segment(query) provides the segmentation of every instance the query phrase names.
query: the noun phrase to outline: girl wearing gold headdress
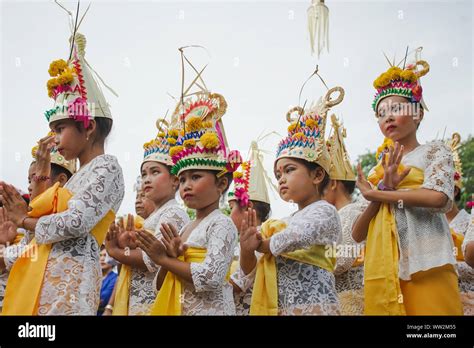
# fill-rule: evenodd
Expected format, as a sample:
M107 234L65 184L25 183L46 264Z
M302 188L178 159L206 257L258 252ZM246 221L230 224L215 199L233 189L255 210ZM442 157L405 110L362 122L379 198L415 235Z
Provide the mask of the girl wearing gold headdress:
M185 211L179 206L175 198L179 183L177 177L171 173L172 162L169 153L170 145L175 143L178 136L178 129L167 129L168 123L161 119L157 123L159 132L156 138L144 145L144 157L141 167L141 189L147 199L151 200L156 208L143 222L143 228L153 233L157 238L161 237L162 224L172 224L178 231L190 220ZM111 225L111 231L106 240L106 245L109 255L123 264L118 279L113 311L113 315L148 315L156 297L156 290L152 285L159 268L142 249L137 248L135 234L141 226L133 227L131 216L126 231L123 220L117 225Z
M51 78L47 83L48 95L55 100L54 108L45 113L51 129L57 134L50 141L56 143L59 154L67 160L79 159L80 167L63 188L56 184L36 197L30 204L32 210L28 211L27 207L9 185L3 185L1 192L10 219L19 226L34 232L35 238L28 244L29 257L20 257L13 266L8 280L3 309L3 314L16 315L96 315L100 297L99 292L102 277L99 260L99 252L108 228L120 206L124 195L124 185L121 167L115 157L104 153L104 142L110 132L113 122L109 107L93 76L90 68L84 57L86 40L83 35L75 32L71 41L71 56L68 61L58 60L51 63L49 70ZM40 180L47 180L47 176L41 176Z
M324 99L307 110L297 107L290 110L286 116L289 122L288 135L279 143L274 168L280 195L285 201L297 203L299 210L284 220L267 220L258 232L254 216L247 213L241 231L242 264L245 256L256 251L264 254L258 261L255 268L247 276L255 278L253 286L250 315L330 315L339 313L339 305L333 272L336 263L331 246L341 237L341 224L335 208L322 199L322 193L329 181L330 160L324 138L326 117L329 109L343 100L343 88L337 87L328 91ZM331 100L331 96L334 91L340 92L337 100ZM299 112L295 118L290 117L295 111Z
M219 209L220 198L227 192L232 180L232 175L242 161L238 151L229 151L221 118L225 112L227 105L223 96L215 93L203 92L187 99L183 105L179 105L174 116L180 120L184 128L170 152L173 162L172 173L179 177L179 192L186 206L196 210L196 220L184 226L180 231L172 227L162 231L164 237L160 240L142 231L138 232L139 245L161 269L156 281L159 291L150 313L158 315L235 315L235 309L231 285L227 282L229 270L237 240L237 230L231 219L223 214Z
M462 305L460 299L457 274L454 266L456 262L453 251L454 245L444 213L451 209L454 189L454 170L451 152L442 141L419 144L417 138L417 130L423 118L426 107L423 101L420 78L430 70L426 61L417 61L415 65L409 65L404 69L393 66L375 80L374 85L377 91L372 105L376 115L380 129L386 140L377 152L379 163L371 171L367 182L359 164L357 185L365 198L372 202L356 222L353 229L353 238L359 242L367 238L364 271L365 315L462 315Z

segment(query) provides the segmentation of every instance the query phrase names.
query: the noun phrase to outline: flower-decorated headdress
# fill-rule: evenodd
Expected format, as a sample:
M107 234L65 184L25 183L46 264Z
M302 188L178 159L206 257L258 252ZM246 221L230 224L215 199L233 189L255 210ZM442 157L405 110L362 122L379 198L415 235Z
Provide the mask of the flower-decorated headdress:
M346 130L339 122L336 116L331 114L331 120L333 131L327 142L328 149L331 161L329 175L331 179L336 180L355 181L356 177L351 164L347 150L345 146L344 139L346 136Z
M195 169L214 170L219 171L219 176L223 175L228 172L233 172L238 168L242 161L239 151L230 151L227 143L221 118L224 114L227 107L227 103L222 95L203 91L204 92L197 93L185 100L183 106L179 103L172 118L178 118L181 126L182 126L181 135L174 146L170 148L170 155L173 161L172 174L179 175L183 170Z
M428 110L423 100L423 90L421 85L420 78L428 73L430 69L429 64L424 60L419 60L417 59L415 64L410 64L401 68L389 62L391 67L388 70L377 77L373 83L374 88L376 88L376 92L372 103L372 107L375 112L380 101L386 97L395 95L407 98L412 102L419 102L424 109ZM417 48L417 52L421 51ZM406 56L404 60L406 63ZM417 69L421 66L420 70Z
M156 138L148 142L143 145L144 151L144 158L142 164L149 161L158 162L164 164L168 166L172 166L173 164L172 160L169 154L170 147L176 145L177 140L179 136L179 130L170 128L168 122L164 119L158 119L156 123L158 131Z
M218 177L230 172L234 172L243 162L239 152L229 150L222 120L227 108L227 102L221 94L209 92L201 75L207 65L199 72L185 55L183 50L193 47L205 48L201 46L193 45L179 48L182 64L182 84L181 97L171 117L172 124L180 128L180 134L175 145L171 147L169 153L173 161L172 174L179 175L183 170L197 169L218 171ZM185 60L197 75L188 87L184 91L185 71ZM195 85L199 89L195 92L190 91Z
M275 161L285 157L302 159L311 162L318 163L328 174L330 167L330 160L325 141L325 131L327 114L330 109L341 102L344 97L344 89L341 87L335 87L328 90L324 98L319 100L316 104L305 110L301 107L295 107L289 110L286 116L287 120L290 124L288 128L288 135L279 142ZM335 92L340 93L335 100L331 100L331 95ZM291 116L297 111L297 117Z
M257 141L252 141L251 146L249 160L241 164L241 171L234 172L233 177L234 189L228 193L228 201L236 200L240 206L244 207L248 206L249 200L262 202L270 204L270 201L268 191L268 185L275 187L268 176L263 165L263 157L262 150L259 149Z
M458 151L461 146L461 137L459 133L453 133L452 138L447 141L446 140L446 145L450 148L452 152L454 165L455 169L454 179L455 185L460 189L464 188L463 187L462 178L463 173L462 172L462 164L459 153Z
M111 88L107 86L97 73L94 71L85 58L86 39L84 35L76 31L85 15L85 13L78 25L73 20L71 24L72 32L70 40L70 55L67 61L63 59L56 60L51 63L48 71L50 78L47 83L48 96L54 100L54 107L44 113L49 123L63 119L72 119L76 121L83 122L86 129L90 121L96 117L102 117L112 119L111 113L102 91L94 77L94 75L101 81L104 86L110 90L113 94L117 95ZM57 4L68 12L71 19L73 15L61 5Z
M58 151L56 147L53 147L50 152L51 152L51 163L57 164L58 165L64 168L69 171L72 176L76 171L77 165L77 161L76 159L70 160L66 160ZM38 149L38 145L36 145L32 148L31 152L33 159L33 161L36 161L36 154ZM52 136L56 134L53 132L49 132L47 136Z

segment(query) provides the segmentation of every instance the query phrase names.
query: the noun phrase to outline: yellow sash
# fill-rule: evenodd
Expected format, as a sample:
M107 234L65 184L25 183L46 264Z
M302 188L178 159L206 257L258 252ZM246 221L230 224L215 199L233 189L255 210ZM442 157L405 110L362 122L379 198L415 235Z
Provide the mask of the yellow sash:
M122 264L119 276L117 281L116 288L116 292L114 302L114 306L112 314L115 315L128 315L129 297L130 289L131 271L131 267L127 265Z
M459 261L464 261L464 258L462 250L462 246L464 239L464 235L461 234L454 231L455 230L451 228L450 231L451 231L451 235L453 239L454 245L456 247L457 251L456 260Z
M113 315L128 315L129 299L132 270L130 266L122 264L119 276L117 281L115 298L114 303ZM134 216L134 227L138 230L143 228L144 222L143 218L139 216ZM124 220L124 226L126 223Z
M390 204L382 204L377 214L371 221L369 225L367 240L365 251L364 274L364 313L368 315L406 315L398 274L399 264L398 235L395 217ZM409 173L396 189L415 189L420 187L424 180L424 171L418 168L412 167ZM369 176L369 181L376 186L383 177L383 168L380 162L376 167L374 173ZM400 172L404 169L401 165L398 170Z
M151 311L151 315L181 315L182 311L181 303L182 301L181 294L182 296L182 286L180 278L171 272L167 272L166 276L160 290L159 291ZM178 258L179 260L190 263L192 262L197 263L202 263L206 256L207 250L203 248L197 248L189 247L185 252L184 257L182 256Z
M42 283L52 244L37 244L34 237L21 256L17 259L12 268L8 279L6 288L2 315L36 315L37 313L39 298L41 293ZM57 183L34 199L30 204L31 210L28 215L35 218L62 212L68 209L67 203L73 194L64 188L60 188L58 183ZM97 224L91 232L100 246L102 244L109 226L115 217L113 212L109 211L105 217Z
M277 274L275 257L271 254L264 254L257 263L256 275L252 295L250 310L250 315L278 315L278 297ZM336 260L335 257L329 256L334 254L331 250L327 250L327 247L322 245L315 245L308 249L304 249L284 254L282 256L296 261L317 266L332 272L334 269ZM279 220L269 219L261 226L261 232L264 238L268 238L286 228L286 223Z

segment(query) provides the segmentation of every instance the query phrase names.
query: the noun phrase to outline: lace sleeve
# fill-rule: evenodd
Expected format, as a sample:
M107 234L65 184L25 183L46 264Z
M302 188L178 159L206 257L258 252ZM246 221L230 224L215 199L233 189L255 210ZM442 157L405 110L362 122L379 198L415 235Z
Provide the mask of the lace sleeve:
M430 211L438 213L438 212L445 213L451 209L454 192L454 167L452 155L447 146L441 142L433 142L426 153L426 159L427 166L424 171L424 181L421 187L422 188L433 190L444 193L448 198L446 205L440 209L430 209Z
M474 242L474 207L471 212L471 221L468 229L465 235L465 237L462 246L462 250L463 254L465 254L467 246L468 243L473 242Z
M236 270L231 276L232 281L244 292L246 291L253 286L255 279L256 271L257 267L256 267L248 274L244 273L239 265Z
M341 233L341 225L339 217L335 208L327 203L318 203L301 211L300 214L294 216L290 221L286 229L272 236L270 242L270 249L272 254L276 256L284 253L302 249L306 249L314 245L331 245L337 241Z
M227 273L231 264L234 251L237 241L237 231L235 226L229 218L225 217L220 219L215 222L210 224L207 231L208 237L206 257L202 263L191 263L191 274L194 287L197 292L208 291L215 291L223 285Z
M39 219L35 230L35 234L38 244L49 244L72 238L85 237L102 218L113 208L118 208L123 198L124 192L124 183L121 169L116 161L104 160L106 161L100 161L96 167L90 168L91 173L86 173L90 178L83 187L80 188L68 202L68 209L61 213L44 216Z
M340 274L345 272L350 269L359 255L355 252L362 247L363 243L356 243L352 237L352 228L354 223L365 208L365 205L353 203L347 207L340 210L339 215L341 220L342 230L342 250L343 255L337 255L336 267L333 274Z

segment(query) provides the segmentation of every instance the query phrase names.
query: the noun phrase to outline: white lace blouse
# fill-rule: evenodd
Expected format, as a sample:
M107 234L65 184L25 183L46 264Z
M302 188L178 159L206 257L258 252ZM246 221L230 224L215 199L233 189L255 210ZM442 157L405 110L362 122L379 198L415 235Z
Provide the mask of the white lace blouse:
M335 279L332 273L319 267L289 259L280 255L293 251L310 248L314 245L334 245L341 237L341 223L336 209L325 201L321 200L313 203L284 219L287 224L287 228L271 237L270 244L271 253L276 256L277 274L279 315L334 315L339 314L339 302L335 287ZM244 291L252 286L255 278L256 268L246 276L239 267L240 274L234 278L238 286Z
M467 244L471 242L474 242L474 209L472 209L471 212L470 223L467 230L462 246L462 249L464 255L466 251Z
M231 219L223 214L220 210L216 209L202 220L194 229L185 242L189 247L204 248L208 251L203 263L196 263L192 262L190 267L193 283L183 281L182 315L235 315L235 310L232 285L225 280L230 267L237 242L238 233L236 228ZM186 227L186 225L181 232L182 233Z
M154 263L146 253L142 251L142 257L147 269L146 271L136 268L131 268L131 274L129 300L129 306L128 315L148 315L155 300L156 296L156 288L153 287L153 281L157 272L159 271L159 267ZM189 221L187 213L180 207L175 199L172 199L156 210L145 220L144 225L145 229L154 231L157 238L161 237L160 225L164 223L174 224L178 231L182 229Z
M362 214L367 207L369 202L362 198L361 198L341 208L338 212L341 221L342 229L342 243L338 243L338 254L336 260L336 267L334 271L336 278L336 285L338 281L338 276L351 269L353 264L360 255L359 251L363 249L365 242L358 243L353 240L352 233L352 228L359 215Z
M471 217L469 213L465 210L461 209L455 217L449 224L449 227L454 230L454 231L463 235L464 237L468 229L471 222Z
M340 303L341 315L363 315L363 285L364 269L363 264L354 267L353 264L360 255L365 246L365 242L357 243L352 237L352 229L353 225L359 216L365 209L369 202L360 196L357 200L345 206L338 211L341 220L342 228L342 242L337 245L336 267L334 272L335 278L335 284Z
M474 269L468 265L465 261L458 261L456 266L459 276L459 287L464 310L464 315L474 315ZM462 253L465 252L466 239L469 238L469 229L471 225L471 215L464 210L461 210L451 222L450 227L457 233L459 233L465 236ZM470 240L474 239L472 236Z
M0 247L5 248L3 254L4 262L6 267L4 270L0 270L0 313L3 306L4 297L8 278L11 268L16 260L23 252L27 245L33 237L32 233L23 229L18 229L18 232L25 236L16 244L5 246L0 246Z
M399 264L399 277L404 280L410 280L412 274L447 264L456 264L454 253L454 245L446 218L443 214L451 209L454 192L454 169L451 151L442 141L434 141L419 146L404 156L402 160L402 165L416 167L424 171L424 181L420 188L433 190L444 193L448 198L446 205L440 209L436 209L416 207L405 207L397 205L392 205L394 209L398 233L400 257Z
M96 315L100 299L100 288L102 276L99 260L99 245L90 232L95 226L110 210L117 212L121 204L124 194L124 182L121 168L115 156L105 154L96 157L70 178L65 187L73 193L73 197L68 201L68 210L61 213L41 217L36 225L35 236L38 244L52 244L41 291L38 311L38 315Z

